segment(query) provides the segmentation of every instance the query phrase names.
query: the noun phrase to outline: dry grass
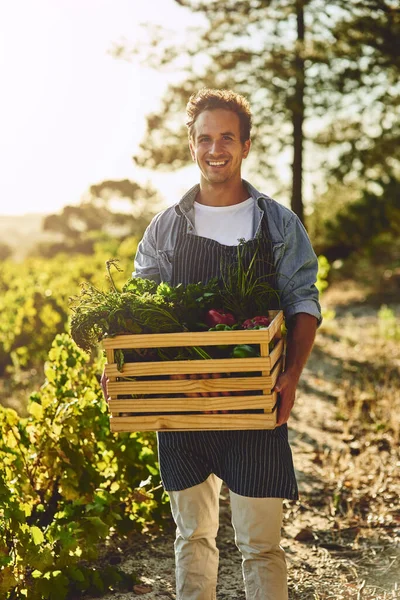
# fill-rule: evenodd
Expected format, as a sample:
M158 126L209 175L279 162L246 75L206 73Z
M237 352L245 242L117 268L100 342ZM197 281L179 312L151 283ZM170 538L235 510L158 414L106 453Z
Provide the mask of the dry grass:
M299 553L290 570L292 600L306 600L351 599L378 600L400 598L400 461L399 442L400 420L400 344L393 330L397 321L383 323L376 310L364 307L345 308L334 321L326 324L320 333L316 348L316 356L328 356L334 368L324 371L324 380L331 378L329 396L335 420L322 426L326 433L322 442L315 444L312 471L315 482L309 495L302 495L302 503L296 507L306 525L297 543L302 545L294 549ZM287 522L297 518L288 509Z

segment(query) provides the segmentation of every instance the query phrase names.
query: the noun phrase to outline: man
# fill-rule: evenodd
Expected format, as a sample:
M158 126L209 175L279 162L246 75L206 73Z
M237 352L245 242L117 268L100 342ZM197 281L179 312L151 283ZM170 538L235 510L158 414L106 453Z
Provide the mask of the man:
M288 329L286 365L275 386L280 396L277 428L273 430L231 431L160 432L158 436L160 465L163 484L170 496L172 512L177 528L175 547L177 600L215 600L218 564L217 536L220 488L223 480L229 488L236 543L242 555L244 584L248 600L287 600L287 580L285 559L280 544L283 498L297 499L298 495L286 425L294 403L296 386L312 347L318 322L321 318L316 287L317 260L305 231L296 215L241 179L241 166L250 149L251 112L247 99L230 91L204 89L190 97L187 108L190 153L200 170L200 183L187 192L180 202L157 215L149 225L138 247L134 275L177 284L204 281L219 275L222 262L234 258L239 240L244 240L248 258L260 247L264 257L258 275L271 278L278 290Z

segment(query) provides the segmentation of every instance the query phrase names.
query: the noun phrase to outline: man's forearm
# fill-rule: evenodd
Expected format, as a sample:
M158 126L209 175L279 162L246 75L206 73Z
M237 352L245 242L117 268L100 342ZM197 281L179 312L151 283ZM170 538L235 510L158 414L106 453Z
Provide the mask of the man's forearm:
M285 365L285 372L296 381L298 381L312 349L315 337L317 326L317 319L313 316L307 313L297 313L290 321L288 325Z
M317 325L317 319L313 316L306 313L298 313L292 318L288 324L287 344L285 364L285 370L279 376L276 384L274 390L279 393L277 424L278 426L282 425L288 421L295 399L296 389L300 376L309 356L314 342Z

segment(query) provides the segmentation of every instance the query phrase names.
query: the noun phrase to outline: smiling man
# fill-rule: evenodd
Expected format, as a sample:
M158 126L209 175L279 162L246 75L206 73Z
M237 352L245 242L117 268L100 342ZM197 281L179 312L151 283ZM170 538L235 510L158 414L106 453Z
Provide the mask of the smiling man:
M298 493L288 436L287 423L295 398L296 386L312 347L318 322L321 318L316 286L317 259L303 226L295 214L256 189L241 178L241 164L250 151L251 112L247 99L231 91L202 89L188 100L187 121L191 154L200 171L200 182L187 192L179 202L156 216L147 229L137 251L134 275L177 284L205 281L221 274L221 264L235 260L239 240L245 240L245 261L249 264L256 251L261 251L263 259L257 267L257 276L267 278L279 292L280 306L284 312L288 329L285 371L280 375L275 388L279 393L278 424L275 430L227 431L162 432L158 435L160 467L163 484L170 496L172 512L177 528L175 547L177 600L211 600L216 598L218 555L216 540L218 528L219 498L222 482L229 488L236 543L241 553L246 596L248 600L287 600L287 579L284 553L280 546L283 498L297 499Z
M237 113L223 109L214 109L201 112L190 129L190 135L189 144L192 157L197 163L201 172L200 181L200 193L197 198L198 202L214 206L216 201L222 206L227 206L241 202L248 197L248 193L242 183L241 176L241 168L242 160L247 157L250 149L250 139L242 140L242 135L240 129L240 120ZM239 198L232 198L232 193L236 195L240 192ZM216 199L215 194L217 190L221 197ZM242 134L246 137L246 133Z

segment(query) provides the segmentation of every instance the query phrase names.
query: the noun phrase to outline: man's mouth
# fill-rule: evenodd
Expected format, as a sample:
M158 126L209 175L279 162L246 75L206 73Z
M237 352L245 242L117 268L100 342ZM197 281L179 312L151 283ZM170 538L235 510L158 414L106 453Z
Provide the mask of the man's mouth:
M228 160L220 160L216 161L206 160L207 164L212 167L221 167L225 166L228 162Z

